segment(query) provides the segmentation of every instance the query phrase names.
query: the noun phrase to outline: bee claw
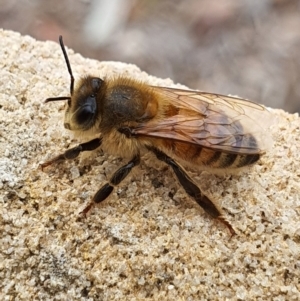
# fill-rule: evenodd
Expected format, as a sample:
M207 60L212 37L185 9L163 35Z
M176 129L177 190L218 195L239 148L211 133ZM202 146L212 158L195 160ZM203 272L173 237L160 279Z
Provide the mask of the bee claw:
M224 224L228 229L230 233L231 234L230 239L234 236L238 234L236 232L233 228L229 222L222 216L218 217L218 220Z
M44 167L45 168L52 164L52 162L50 161L49 161L39 164L38 168L39 168L43 171L44 171Z
M87 214L93 206L93 203L90 203L87 207L86 206L84 210L80 212L80 215L83 215L85 219L87 215Z

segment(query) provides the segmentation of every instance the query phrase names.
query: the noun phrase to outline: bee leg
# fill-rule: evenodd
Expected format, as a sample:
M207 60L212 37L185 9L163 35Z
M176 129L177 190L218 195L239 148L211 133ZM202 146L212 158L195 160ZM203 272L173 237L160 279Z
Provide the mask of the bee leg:
M234 230L227 220L224 217L221 212L210 199L203 194L199 188L188 175L184 169L178 163L168 156L163 152L155 148L149 146L149 148L156 156L160 160L166 163L171 166L180 183L185 190L187 194L194 198L197 203L211 216L221 221L229 230L232 236L236 234Z
M97 148L101 145L102 141L102 138L97 138L92 140L85 143L80 144L77 146L67 150L63 153L44 163L40 164L40 166L42 170L46 167L54 163L63 162L61 161L73 159L79 156L80 153L84 151L89 151L93 150Z
M110 183L107 183L98 190L94 196L91 202L81 213L85 215L90 210L94 203L99 203L103 201L110 195L113 190L114 186L115 186L121 183L126 177L129 174L133 167L139 165L140 161L140 154L138 154L133 157L128 163L120 168L114 173L109 182Z

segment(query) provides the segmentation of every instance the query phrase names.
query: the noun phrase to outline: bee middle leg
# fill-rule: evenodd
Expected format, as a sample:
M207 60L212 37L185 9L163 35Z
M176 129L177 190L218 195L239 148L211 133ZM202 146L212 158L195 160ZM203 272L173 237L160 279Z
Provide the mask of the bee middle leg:
M100 188L96 193L93 198L91 202L81 213L85 215L92 207L95 203L99 203L105 200L111 193L116 185L120 184L126 177L129 174L133 167L139 165L140 161L140 154L137 154L125 165L118 169L112 176L108 183L107 183Z
M149 150L153 152L158 159L166 163L171 166L180 183L188 195L190 195L210 216L219 220L226 225L232 235L235 235L235 231L229 223L224 217L221 212L209 198L203 194L199 188L189 176L186 172L175 160L168 156L163 152L153 147L149 147Z
M75 147L72 148L65 151L64 153L57 156L52 159L41 164L40 163L40 167L43 169L42 170L46 167L54 163L58 163L63 161L68 160L74 159L79 156L80 153L84 151L90 151L100 147L100 146L102 142L102 138L97 138L92 140L85 143L80 144Z

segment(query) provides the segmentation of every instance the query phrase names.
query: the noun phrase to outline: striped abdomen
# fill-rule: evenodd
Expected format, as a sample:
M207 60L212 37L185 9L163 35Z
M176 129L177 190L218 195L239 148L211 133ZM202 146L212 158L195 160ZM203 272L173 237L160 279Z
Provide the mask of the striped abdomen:
M166 152L171 156L175 156L197 167L206 167L219 169L226 168L239 168L247 166L252 164L259 160L261 154L254 154L232 153L205 148L194 144L179 142L172 140L165 140L161 139L159 143Z

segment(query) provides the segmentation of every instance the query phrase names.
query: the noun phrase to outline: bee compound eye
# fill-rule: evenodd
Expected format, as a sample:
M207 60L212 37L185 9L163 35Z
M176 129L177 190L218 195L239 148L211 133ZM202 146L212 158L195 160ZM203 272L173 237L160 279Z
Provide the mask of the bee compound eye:
M77 121L79 124L83 124L91 120L93 117L95 113L91 106L84 106L78 111L77 116Z
M96 113L96 102L95 97L91 95L91 96L88 97L85 102L84 105L79 108L76 115L77 122L80 124L89 123L94 117Z

